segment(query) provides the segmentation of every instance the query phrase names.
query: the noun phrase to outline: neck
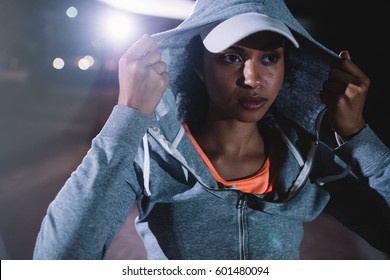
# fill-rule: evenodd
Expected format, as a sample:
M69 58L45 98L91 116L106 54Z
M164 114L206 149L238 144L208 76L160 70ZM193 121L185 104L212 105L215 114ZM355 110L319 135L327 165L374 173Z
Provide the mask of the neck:
M194 137L205 152L211 151L218 154L229 154L238 156L247 153L253 149L259 151L259 147L263 147L263 140L256 123L245 123L237 121L227 120L219 120L215 121L209 121L202 127L197 132Z

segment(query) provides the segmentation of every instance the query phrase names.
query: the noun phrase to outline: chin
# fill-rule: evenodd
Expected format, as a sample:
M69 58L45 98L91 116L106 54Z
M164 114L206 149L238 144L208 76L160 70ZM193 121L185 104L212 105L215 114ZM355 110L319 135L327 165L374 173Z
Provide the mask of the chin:
M237 120L238 120L245 123L256 123L262 119L264 116L265 114L262 110L261 112L257 111L258 112L253 111L251 112L247 112L244 114L239 114L241 115L237 116Z

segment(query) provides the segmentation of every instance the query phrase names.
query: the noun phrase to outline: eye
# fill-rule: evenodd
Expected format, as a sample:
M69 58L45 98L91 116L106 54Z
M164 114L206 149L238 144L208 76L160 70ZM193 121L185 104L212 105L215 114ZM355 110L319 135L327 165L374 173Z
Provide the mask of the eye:
M261 61L265 64L275 64L279 61L280 55L281 54L276 53L272 53L270 54L264 55Z
M240 55L232 54L225 54L221 57L221 61L232 64L237 63L242 63L244 61L242 57Z

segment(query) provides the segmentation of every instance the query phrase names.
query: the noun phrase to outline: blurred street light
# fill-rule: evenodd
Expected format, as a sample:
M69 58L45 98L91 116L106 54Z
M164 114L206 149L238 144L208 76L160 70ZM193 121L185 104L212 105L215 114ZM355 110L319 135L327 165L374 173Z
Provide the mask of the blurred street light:
M195 2L192 0L98 0L100 1L117 8L130 12L147 15L168 18L183 20L191 13L193 6Z

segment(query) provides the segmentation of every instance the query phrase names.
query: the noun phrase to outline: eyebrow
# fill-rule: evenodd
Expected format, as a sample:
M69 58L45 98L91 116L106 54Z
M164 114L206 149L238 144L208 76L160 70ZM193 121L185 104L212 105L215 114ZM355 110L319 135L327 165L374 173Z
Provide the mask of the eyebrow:
M240 52L244 51L244 49L240 47L234 45L229 47L225 50L231 50L242 51Z
M285 45L285 40L281 41L283 42L272 42L267 44L263 46L260 50L266 51L267 50L273 50L282 47L286 46ZM231 49L229 50L241 51L241 52L245 51L244 48L238 46L238 45L234 45L227 48L227 50Z

